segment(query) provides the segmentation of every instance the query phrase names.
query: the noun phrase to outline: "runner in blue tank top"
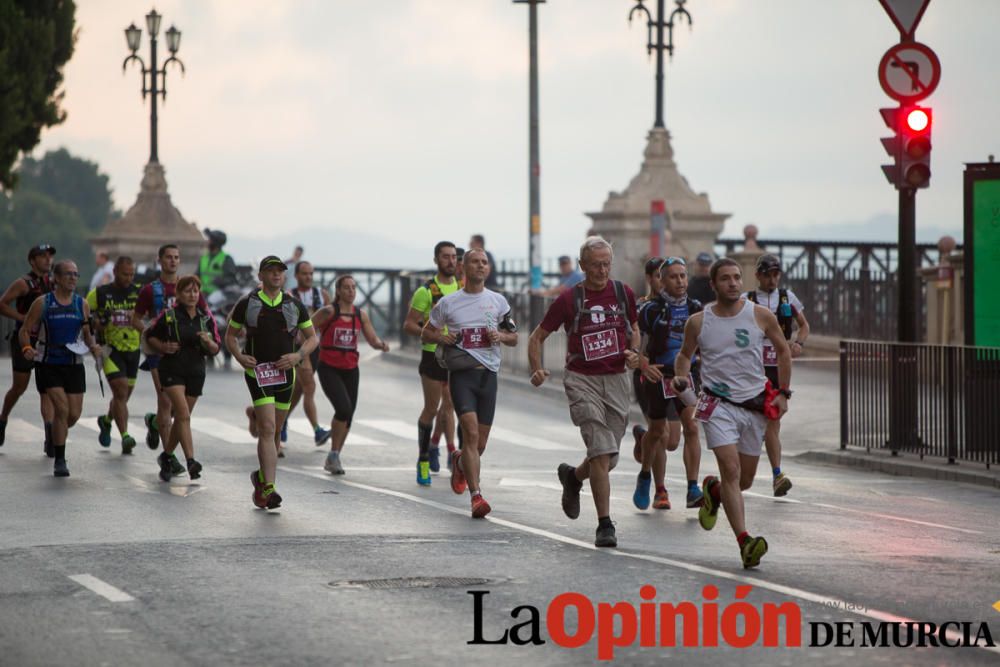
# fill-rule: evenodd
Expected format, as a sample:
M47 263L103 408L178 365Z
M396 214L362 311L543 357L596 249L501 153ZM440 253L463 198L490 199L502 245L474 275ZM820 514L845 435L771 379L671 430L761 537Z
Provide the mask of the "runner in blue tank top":
M53 272L55 287L54 291L39 297L32 303L19 332L19 343L25 358L36 362L36 385L39 392L48 396L52 403L54 411L51 437L55 456L54 476L69 477L65 454L68 430L80 417L86 384L85 372L81 356L88 348L97 360L101 358L101 348L96 344L88 324L90 313L88 304L75 292L80 274L76 264L69 260L56 263ZM32 345L29 333L38 328L37 348Z

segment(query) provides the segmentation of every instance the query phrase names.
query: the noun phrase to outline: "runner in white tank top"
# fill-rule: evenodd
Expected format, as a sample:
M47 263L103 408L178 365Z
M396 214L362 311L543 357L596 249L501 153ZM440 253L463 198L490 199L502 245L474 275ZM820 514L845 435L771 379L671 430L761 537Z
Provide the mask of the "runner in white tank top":
M744 567L756 567L768 548L765 538L750 536L746 529L742 491L750 488L756 473L766 422L763 412L766 401L776 408L778 418L786 412L791 371L791 355L775 315L766 308L749 302L743 296L741 269L734 260L723 258L714 263L710 272L710 281L718 300L687 320L682 348L675 359L674 379L687 377L695 350L701 355L703 392L699 398L695 418L702 422L708 448L713 451L720 469L721 481L710 475L705 478L703 485L703 505L699 512L699 521L704 529L711 530L715 526L719 504L725 504L727 516L738 542ZM765 392L766 383L762 360L762 348L765 337L774 345L778 355L780 393L775 396Z

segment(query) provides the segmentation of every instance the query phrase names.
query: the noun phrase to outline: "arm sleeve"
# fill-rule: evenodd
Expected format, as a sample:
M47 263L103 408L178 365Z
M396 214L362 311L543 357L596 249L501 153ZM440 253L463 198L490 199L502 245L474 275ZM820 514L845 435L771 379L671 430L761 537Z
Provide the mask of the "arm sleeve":
M302 303L297 301L298 311L299 311L298 322L298 328L303 329L308 328L313 326L311 318L307 308Z
M447 319L447 299L443 299L436 304L430 312L429 321L431 325L438 329L444 329Z
M410 307L414 310L422 313L426 316L431 311L431 298L430 291L425 287L421 285L414 293L411 299Z
M572 298L574 290L566 290L552 302L539 326L550 333L557 330L566 324L572 314Z
M91 314L97 314L97 292L96 288L91 290L86 297L86 302L90 309Z
M152 306L152 288L150 284L147 284L140 289L135 306L134 311L137 315L141 317L149 313Z
M228 324L236 329L241 329L245 324L246 310L247 312L248 297L243 297L237 303L233 310Z
M653 306L651 301L648 301L639 308L638 315L638 324L641 333L648 334L652 333L650 323L652 310Z
M799 312L804 312L804 306L795 293L788 289L789 303Z
M626 284L624 286L628 311L629 322L635 322L637 318L637 312L635 295L631 287Z

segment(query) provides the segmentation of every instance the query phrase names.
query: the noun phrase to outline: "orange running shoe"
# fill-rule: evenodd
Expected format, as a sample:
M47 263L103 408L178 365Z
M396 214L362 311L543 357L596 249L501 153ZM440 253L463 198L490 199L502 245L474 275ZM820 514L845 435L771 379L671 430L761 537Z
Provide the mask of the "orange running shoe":
M491 512L491 507L487 501L480 495L473 496L471 503L472 518L483 518Z
M450 481L453 492L460 495L464 493L467 489L467 481L461 469L461 450L456 450L451 453L451 476ZM487 512L490 510L487 504Z
M671 504L669 499L668 492L665 490L661 492L659 491L655 492L652 506L656 509L667 510L671 509Z

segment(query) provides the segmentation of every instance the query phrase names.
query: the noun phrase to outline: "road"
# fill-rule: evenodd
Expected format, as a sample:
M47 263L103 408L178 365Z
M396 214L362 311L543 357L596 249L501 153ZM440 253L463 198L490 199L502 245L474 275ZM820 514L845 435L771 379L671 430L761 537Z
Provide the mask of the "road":
M940 665L1000 663L1000 650L979 648L886 648L809 646L814 623L853 622L855 643L861 644L862 623L892 620L972 622L974 637L981 621L1000 639L1000 613L991 607L1000 599L1000 516L996 491L975 486L895 477L795 462L795 452L836 446L837 430L835 364L796 364L796 393L785 429L789 456L782 467L796 484L787 499L773 499L766 464L746 498L750 532L766 535L771 549L758 570L742 570L733 536L723 518L710 534L699 528L695 510L682 509L684 484L679 453L668 460L668 486L676 509L640 512L630 504L637 464L627 455L612 475L612 517L617 522L620 549L599 551L592 546L596 517L588 494L579 521L570 521L560 511L556 465L578 462L584 450L559 396L502 382L495 432L483 461L482 487L494 510L486 521L470 520L467 496L454 496L443 472L428 489L415 485L415 421L421 402L415 366L370 356L363 361L360 408L342 460L348 474L336 479L322 471L325 449L314 447L299 411L276 483L285 505L272 513L253 508L248 473L256 467L255 447L245 428L246 387L237 372L214 371L193 416L197 456L206 468L201 480L158 481L154 454L140 442L133 456L121 457L118 438L108 451L97 444L95 417L105 408L92 373L81 423L71 431L68 455L72 478L56 480L42 451L36 396L27 394L13 414L0 455L3 495L0 534L0 665L293 665L394 663L447 665L592 663L626 623L602 624L579 649L557 645L546 615L550 602L566 592L580 592L593 602L642 604L641 587L654 586L656 603L694 602L704 629L712 625L705 586L717 588L719 616L744 585L752 587L744 600L757 610L791 601L801 610L801 647L778 646L704 647L641 646L639 637L612 652L620 664L660 664L671 658L704 664ZM497 640L510 626L530 619L526 605L539 609L539 645L467 644L475 638L473 594L481 590L482 639ZM142 434L141 413L153 404L149 379L143 373L133 400L132 432ZM577 611L567 612L564 632L575 635ZM717 471L710 454L703 453L702 475ZM9 366L4 362L0 382L9 383ZM319 399L324 419L332 411ZM530 624L516 636L528 638Z

